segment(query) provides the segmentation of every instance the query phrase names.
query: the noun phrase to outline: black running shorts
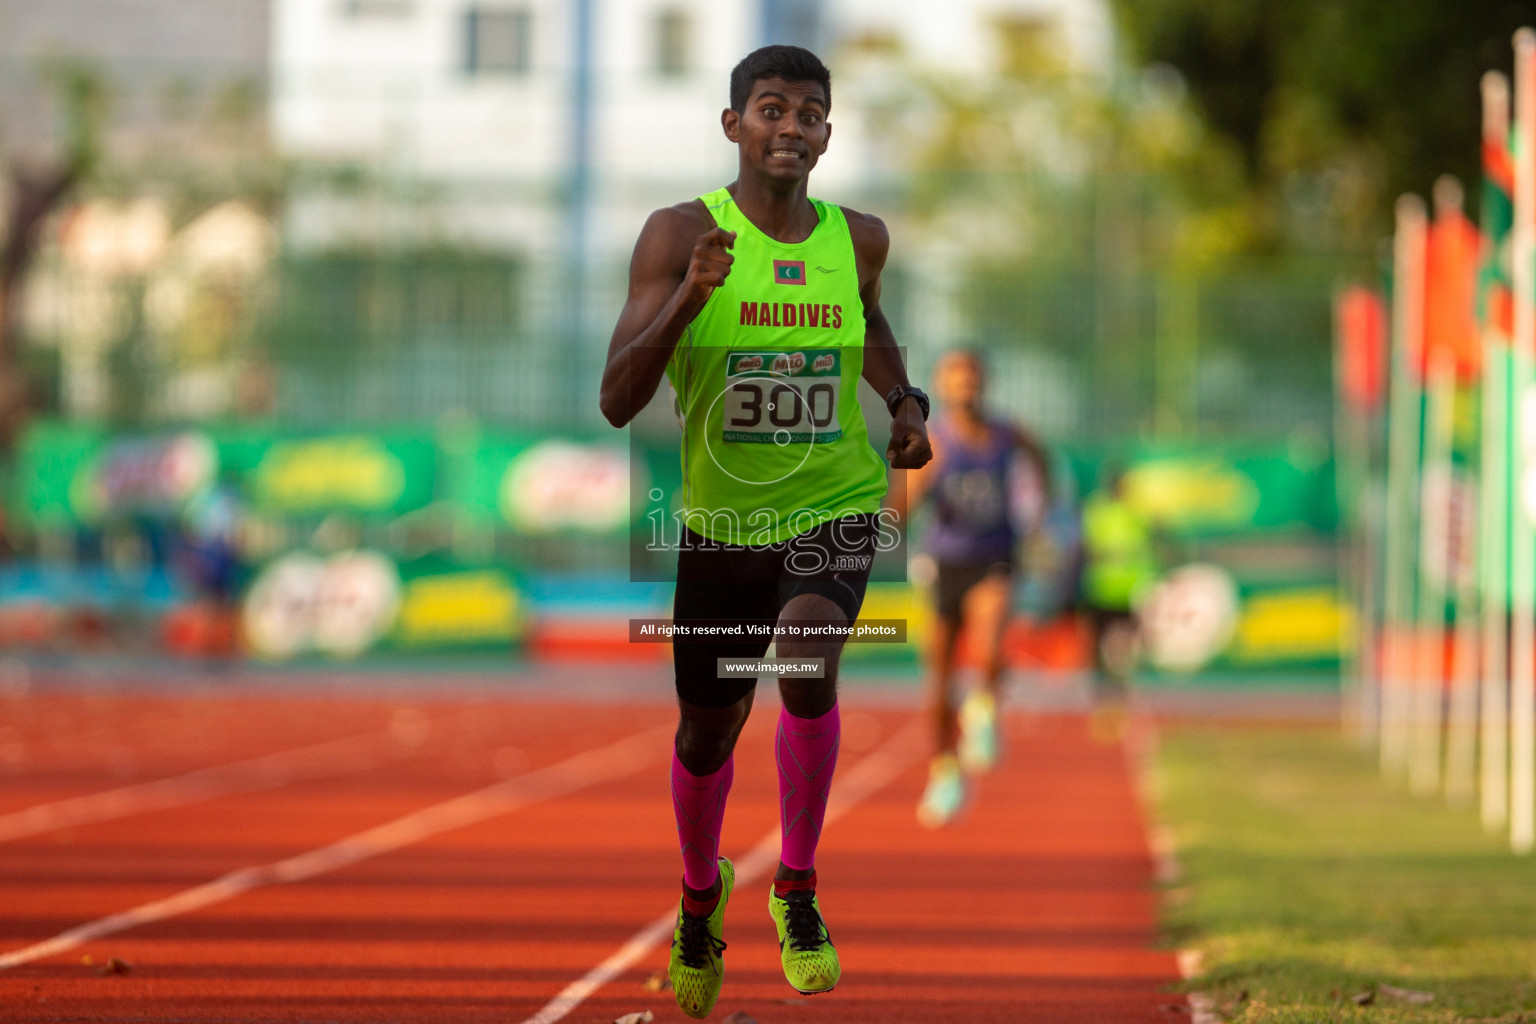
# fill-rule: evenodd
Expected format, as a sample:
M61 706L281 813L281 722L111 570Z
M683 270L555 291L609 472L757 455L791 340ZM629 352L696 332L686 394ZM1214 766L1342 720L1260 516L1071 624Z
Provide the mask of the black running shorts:
M806 593L819 594L838 604L850 624L856 620L862 604L875 551L877 528L874 514L858 514L827 522L782 544L759 546L719 544L686 530L679 556L673 619L675 625L692 628L713 623L772 626L789 600ZM718 677L718 658L762 658L771 640L765 636L741 639L721 638L695 639L673 638L676 689L680 699L701 708L724 708L735 704L756 686L755 677Z
M938 563L936 570L935 586L936 612L942 618L958 624L962 616L964 599L971 589L984 580L996 576L1011 578L1015 570L1013 564L1005 559L997 561L957 564Z

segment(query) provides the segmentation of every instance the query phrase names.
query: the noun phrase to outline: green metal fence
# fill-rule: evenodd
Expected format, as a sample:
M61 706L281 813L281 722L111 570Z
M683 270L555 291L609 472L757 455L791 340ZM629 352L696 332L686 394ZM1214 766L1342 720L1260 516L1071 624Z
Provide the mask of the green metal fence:
M983 347L991 356L993 404L1061 441L1097 442L1136 437L1191 441L1230 437L1268 438L1298 430L1327 434L1331 412L1330 281L1322 275L1149 276L1126 280L1079 272L986 274L967 282L953 301L960 314L942 334L928 329L913 308L926 299L915 276L896 267L883 299L917 377L925 377L938 353L958 343ZM429 422L449 413L515 426L601 427L596 396L608 331L622 301L622 268L609 266L588 277L584 300L547 291L549 270L495 254L422 253L372 257L354 254L292 256L283 261L261 336L277 373L276 416L293 424ZM574 325L565 311L580 309Z
M626 266L611 258L574 275L564 258L440 247L283 252L254 280L231 285L204 278L178 292L163 280L129 276L93 280L54 258L43 262L29 307L34 326L24 360L48 400L43 411L130 427L254 416L308 426L430 424L447 415L514 427L573 430L603 429L596 398L609 332L623 301ZM1220 438L1268 439L1298 431L1324 437L1331 417L1331 273L1235 271L1206 275L1010 265L958 272L941 282L924 266L898 263L889 268L882 301L917 380L926 380L938 353L957 344L983 348L991 357L993 404L1062 443L1100 443L1129 439L1195 442ZM248 402L241 375L259 366L266 397ZM183 313L168 325L162 310L179 293Z

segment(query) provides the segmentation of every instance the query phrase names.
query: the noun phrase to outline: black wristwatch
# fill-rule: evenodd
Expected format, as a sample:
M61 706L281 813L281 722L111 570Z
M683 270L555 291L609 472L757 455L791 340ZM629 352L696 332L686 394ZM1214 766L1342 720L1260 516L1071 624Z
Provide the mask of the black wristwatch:
M896 416L899 403L908 396L915 398L921 410L924 421L928 420L930 409L930 402L928 397L921 389L907 385L898 385L889 392L885 399L888 410L892 418Z

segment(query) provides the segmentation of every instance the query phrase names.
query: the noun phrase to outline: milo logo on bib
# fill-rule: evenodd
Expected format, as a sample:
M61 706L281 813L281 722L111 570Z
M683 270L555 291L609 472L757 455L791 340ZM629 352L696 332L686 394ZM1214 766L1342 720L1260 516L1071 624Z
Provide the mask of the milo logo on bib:
M808 355L805 351L732 353L727 356L723 398L722 438L725 442L774 444L781 447L791 444L830 443L842 438L842 429L837 417L841 386L841 352L833 351Z

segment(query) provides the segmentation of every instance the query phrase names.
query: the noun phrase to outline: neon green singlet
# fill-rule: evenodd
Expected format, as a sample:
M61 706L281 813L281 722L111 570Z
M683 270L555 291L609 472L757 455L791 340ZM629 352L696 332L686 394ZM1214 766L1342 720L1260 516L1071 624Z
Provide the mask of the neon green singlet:
M1158 569L1151 528L1145 519L1123 500L1097 491L1085 503L1082 513L1082 535L1087 564L1083 575L1083 594L1088 604L1099 609L1128 611L1134 608L1157 579Z
M679 340L667 367L683 423L684 523L695 532L722 543L761 545L784 541L830 519L878 510L887 487L884 461L870 445L857 394L862 369L865 326L855 253L846 219L839 206L812 199L819 222L807 240L792 245L771 239L748 220L725 187L701 198L719 226L736 234L731 271Z

